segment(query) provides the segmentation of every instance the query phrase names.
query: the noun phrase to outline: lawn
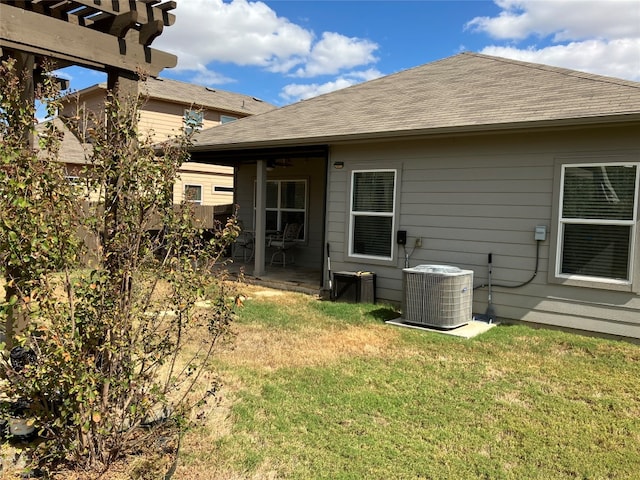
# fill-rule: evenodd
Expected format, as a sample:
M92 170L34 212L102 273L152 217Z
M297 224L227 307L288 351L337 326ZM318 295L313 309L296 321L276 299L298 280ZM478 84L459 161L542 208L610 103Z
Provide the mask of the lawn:
M391 307L380 305L353 305L321 301L307 295L247 287L248 295L235 326L236 338L216 356L216 367L224 384L217 404L205 407L197 424L184 438L176 478L203 479L568 479L638 478L640 467L640 345L520 326L499 326L471 340L386 325L383 321L398 316Z

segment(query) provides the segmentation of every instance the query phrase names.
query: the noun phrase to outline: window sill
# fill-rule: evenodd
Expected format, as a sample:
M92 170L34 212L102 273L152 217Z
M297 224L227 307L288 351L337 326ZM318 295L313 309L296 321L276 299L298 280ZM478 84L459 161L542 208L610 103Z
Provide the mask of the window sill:
M623 292L634 292L633 286L632 282L609 279L574 275L569 277L560 276L550 277L549 281L553 283L569 286L573 286L585 288L590 288Z
M349 255L345 258L345 262L353 263L374 265L385 266L395 266L396 264L395 259L379 258L368 256Z

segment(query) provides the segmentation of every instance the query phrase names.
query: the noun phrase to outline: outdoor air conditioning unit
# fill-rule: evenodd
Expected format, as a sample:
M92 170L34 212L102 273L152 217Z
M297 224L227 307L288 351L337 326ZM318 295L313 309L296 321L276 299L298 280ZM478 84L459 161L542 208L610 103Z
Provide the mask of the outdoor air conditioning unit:
M402 309L404 321L408 323L448 329L461 326L472 320L473 274L472 270L463 270L457 267L445 265L420 265L415 267L403 269L403 289L404 293Z

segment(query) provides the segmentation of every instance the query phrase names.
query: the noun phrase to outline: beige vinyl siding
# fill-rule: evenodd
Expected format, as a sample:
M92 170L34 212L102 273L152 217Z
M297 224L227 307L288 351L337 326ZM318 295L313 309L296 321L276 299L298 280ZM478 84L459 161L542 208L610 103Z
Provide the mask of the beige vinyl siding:
M233 168L195 163L184 163L174 188L174 203L180 203L184 198L183 193L185 184L202 185L202 205L221 205L233 203L233 193L221 192L215 192L213 187L218 186L233 187ZM146 102L140 116L140 131L152 131L154 141L162 141L171 136L181 135L183 127L184 111L190 107L184 105L165 102L152 99ZM218 125L220 117L220 112L205 110L203 129Z
M82 177L84 174L84 166L77 164L65 164L65 176L77 186L77 193L83 196L83 199L93 203L100 201L99 191L95 190L88 191L86 184ZM89 196L87 198L87 191ZM76 178L69 178L74 177Z
M229 167L218 167L202 164L185 164L179 174L174 186L174 203L181 203L184 199L184 185L202 185L202 205L221 205L233 203L233 193L219 192L214 191L215 186L220 186L233 187L233 170Z
M343 161L346 166L341 170L329 169L329 200L327 218L327 238L331 245L333 270L369 270L377 273L377 297L399 303L402 298L402 269L404 265L404 251L399 247L395 266L382 266L347 258L346 249L348 230L349 172L364 165L374 168L401 162L402 168L398 229L407 230L407 251L411 253L409 265L430 264L447 264L474 271L474 285L486 284L488 277L487 254L492 253L493 303L499 317L640 337L640 298L635 294L552 284L547 281L552 236L556 234L557 226L552 223L554 162L558 156L602 155L622 152L640 157L633 128L609 127L535 133L505 134L339 146L332 147L330 162ZM540 243L538 273L531 283L521 288L509 289L496 286L502 284L512 285L528 280L534 272L536 248L533 231L537 225L547 226L547 239ZM487 288L474 291L474 312L482 313L486 310ZM422 238L422 248L414 248L416 237Z
M169 137L178 135L183 132L184 122L184 110L192 108L198 110L197 106L191 107L186 105L170 103L151 99L145 103L140 114L140 131L152 131L154 141L161 141L165 140ZM209 110L204 110L204 117L202 129L206 129L220 124L220 113Z
M143 98L138 128L142 137L151 133L151 141L159 142L183 133L185 110L191 109L198 110L197 101L210 107L202 109L204 116L202 128L206 129L220 125L222 114L238 118L254 113L258 113L272 109L271 105L256 101L248 97L221 91L215 93L208 91L202 87L171 81L151 81L153 83L141 86L140 94ZM174 185L173 201L180 204L184 198L184 184L202 186L202 207L197 210L196 215L202 214L209 218L214 209L208 207L233 204L233 168L220 166L187 162L182 167ZM103 119L106 90L103 84L79 92L82 97L80 102L76 102L74 97L70 96L61 113L62 115L73 116L79 106ZM82 150L82 145L78 145L72 155L64 159L70 164L84 164L85 160ZM150 90L161 92L160 97L145 98ZM241 110L229 112L236 103ZM232 191L216 191L216 187L221 187ZM91 200L98 200L96 193L91 195ZM69 175L78 174L77 169ZM189 102L192 97L194 104Z
M233 193L221 192L214 192L215 185L233 187L233 168L194 163L185 163L176 181L174 189L174 203L179 203L183 200L184 184L202 185L202 205L221 205L233 203ZM183 129L184 110L190 107L152 99L145 103L140 115L140 131L153 131L153 141L160 141L164 140L171 136L180 135ZM219 112L205 110L203 129L218 125L220 116Z

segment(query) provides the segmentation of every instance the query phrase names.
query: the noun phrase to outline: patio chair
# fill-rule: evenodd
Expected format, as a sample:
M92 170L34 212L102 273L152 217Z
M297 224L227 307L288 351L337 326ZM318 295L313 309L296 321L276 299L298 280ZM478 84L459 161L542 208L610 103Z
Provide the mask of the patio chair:
M302 229L303 225L298 223L288 223L281 234L270 237L269 242L269 247L275 247L276 251L272 254L271 261L271 266L275 263L280 264L285 268L287 261L287 252L291 252L289 264L294 262L293 251L298 244L297 240ZM281 261L276 261L277 257L281 257Z
M239 252L242 252L242 257L244 262L250 261L253 257L254 253L255 240L252 232L242 230L233 244L232 249L232 257L235 258L239 256Z

